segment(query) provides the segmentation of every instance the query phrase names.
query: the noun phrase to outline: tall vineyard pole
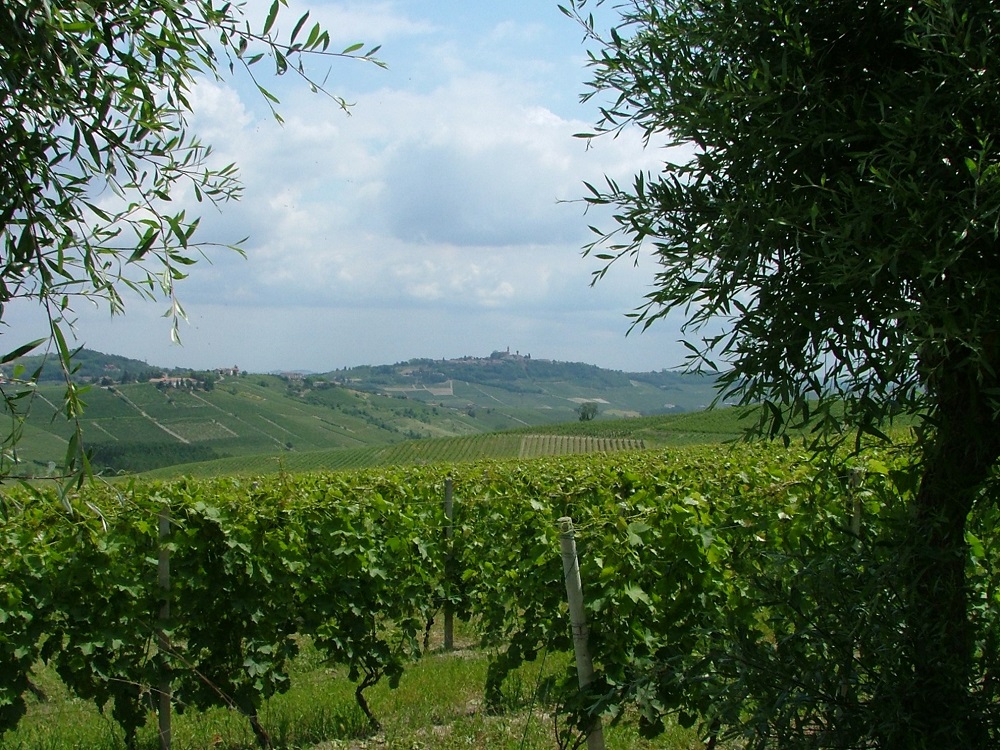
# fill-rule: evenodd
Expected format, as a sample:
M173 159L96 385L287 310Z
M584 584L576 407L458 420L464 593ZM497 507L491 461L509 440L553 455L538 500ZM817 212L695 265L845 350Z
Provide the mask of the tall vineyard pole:
M158 587L163 597L159 615L159 627L156 634L157 644L161 659L160 672L160 681L158 687L158 726L161 750L170 750L172 739L171 712L172 692L170 669L166 656L170 650L169 640L166 634L169 627L170 613L170 551L168 543L171 520L169 508L161 511L158 516L158 537L159 541L158 560Z
M453 535L454 504L453 497L453 480L450 476L445 479L444 502L444 509L446 520L444 532L446 543L447 553L450 559L451 553L451 542ZM449 651L454 649L454 615L450 597L444 604L444 650Z
M572 520L570 517L561 517L559 523L561 528L560 541L563 566L571 623L579 686L584 689L592 681L594 670L588 643L588 629L585 616L581 579ZM588 750L604 750L605 746L601 719L598 715L586 729Z

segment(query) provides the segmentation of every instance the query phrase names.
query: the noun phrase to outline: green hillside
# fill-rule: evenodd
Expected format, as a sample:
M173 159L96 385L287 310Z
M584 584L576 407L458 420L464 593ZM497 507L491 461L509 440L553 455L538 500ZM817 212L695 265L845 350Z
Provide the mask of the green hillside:
M387 466L454 464L476 460L529 458L575 454L671 448L734 442L741 438L750 420L756 417L755 409L729 407L690 413L544 425L508 431L452 437L411 440L392 444L302 452L274 452L173 465L142 474L143 479L172 480L180 477L209 478L220 476L348 470ZM916 420L898 420L890 429L903 439Z
M609 417L633 416L703 410L714 400L713 380L709 377L667 371L639 373L609 370L586 364L536 359L516 354L495 352L488 358L467 357L454 360L417 359L390 365L354 368L328 373L325 377L332 382L427 402L453 406L468 405L515 415L521 409L550 409L562 415L559 422L573 419L580 404L589 401L598 403L599 413Z
M401 442L391 445L317 451L272 453L242 456L169 467L146 473L142 477L152 479L172 479L182 475L203 478L225 475L269 474L284 471L291 473L306 471L360 469L368 467L449 463L487 459L528 458L532 457L720 443L738 439L744 426L742 409L726 408L711 411L637 418L553 424L502 432Z
M108 474L140 473L163 468L229 460L235 465L281 460L288 465L346 461L352 465L387 462L386 446L438 438L459 438L520 429L542 435L555 434L628 439L657 444L655 429L638 436L615 434L622 417L703 407L713 396L710 379L667 373L626 374L576 363L557 363L509 355L446 361L416 360L395 365L344 370L321 375L254 375L226 370L207 373L149 368L146 382L118 382L113 374L137 371L142 363L92 352L81 352L86 365L76 376L85 385L82 429L95 470ZM17 451L21 476L43 476L61 463L73 431L61 408L63 389L58 383L39 382L30 401L29 415ZM596 420L576 424L583 403L597 404ZM522 448L497 453L495 448L468 449L486 455L518 456ZM587 448L585 440L572 450L603 450L598 442ZM24 363L37 368L39 359L30 357ZM316 455L336 454L328 461Z
M289 394L283 380L272 375L223 379L210 391L170 387L160 388L151 383L88 387L83 396L87 406L82 421L87 447L94 452L94 467L137 472L166 465L250 454L314 450L388 444L420 436L417 425L432 421L432 408L417 403L407 410L398 400L353 392L343 403L323 406ZM59 412L60 386L38 386L18 452L20 460L32 471L62 458L72 427Z

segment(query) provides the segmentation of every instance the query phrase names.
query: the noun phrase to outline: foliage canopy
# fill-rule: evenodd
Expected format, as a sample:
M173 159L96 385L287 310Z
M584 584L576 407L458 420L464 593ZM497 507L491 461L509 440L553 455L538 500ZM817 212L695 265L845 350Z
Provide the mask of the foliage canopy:
M899 581L910 611L897 692L888 697L899 719L879 740L889 747L988 746L989 709L970 697L972 662L986 658L969 622L965 533L968 516L977 503L996 501L983 487L1000 455L1000 245L1000 109L995 94L1000 76L1000 11L995 4L955 0L825 0L725 0L630 0L614 5L621 18L604 36L581 0L563 10L581 22L597 51L591 54L592 79L585 97L602 103L594 137L637 125L649 144L673 146L661 173L638 173L630 184L589 185L588 203L614 208L614 226L585 249L601 262L596 281L617 261L652 254L657 264L654 289L633 315L640 329L676 310L686 313L693 367L723 369L721 398L766 404L757 431L774 435L818 417L818 442L841 439L845 425L875 435L900 410L926 417L917 439L922 460L908 528L901 532Z
M953 2L831 2L716 3L686 2L624 2L622 22L593 61L594 76L588 98L611 90L615 98L602 109L598 132L613 132L634 123L652 143L686 147L687 162L667 163L661 175L638 174L630 188L609 180L603 188L591 187L591 203L617 206L616 228L589 247L607 263L650 247L659 265L655 285L635 321L644 327L674 310L691 306L690 327L725 320L726 330L703 341L695 362L713 367L717 356L730 366L727 395L794 405L793 416L808 411L807 397L848 399L860 420L882 415L904 404L933 402L935 385L958 365L977 383L994 380L998 356L1000 265L996 261L1000 196L996 136L1000 129L1000 108L993 105L998 75L996 34L1000 13L988 4Z

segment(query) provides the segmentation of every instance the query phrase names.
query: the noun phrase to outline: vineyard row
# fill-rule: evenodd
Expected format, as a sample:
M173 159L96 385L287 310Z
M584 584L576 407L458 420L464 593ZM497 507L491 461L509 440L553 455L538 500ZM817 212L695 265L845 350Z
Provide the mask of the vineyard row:
M900 613L880 577L891 554L892 529L910 487L905 457L872 456L853 459L853 470L818 465L778 448L711 448L660 453L642 452L355 472L87 488L65 509L54 495L9 491L0 532L4 567L0 575L0 730L12 729L24 713L32 668L41 661L51 664L74 693L112 711L130 744L149 717L150 696L166 681L177 706L200 709L220 704L239 709L250 719L262 747L270 740L257 715L264 700L289 688L288 666L303 635L350 671L364 709L363 690L383 677L395 685L408 662L420 655L426 625L446 604L458 617L475 622L485 642L500 644L485 686L487 702L498 700L506 674L544 649L570 648L557 518L574 519L596 674L591 689L582 695L570 677L559 687L571 726L585 726L594 712L614 717L633 705L653 732L667 714L702 723L707 733L744 731L755 709L747 685L747 669L771 670L778 681L791 656L816 664L810 678L780 695L788 726L816 732L801 692L867 706L874 689L870 674L849 657L865 647L866 629L808 620L818 611L826 618L849 618L866 607L873 610L872 630L895 626ZM997 602L990 582L996 580L994 518L979 518L969 583L985 600L979 627L995 632ZM169 518L170 587L165 594L158 577L161 518ZM456 500L453 523L443 514L443 486L450 474ZM736 696L743 716L723 713Z

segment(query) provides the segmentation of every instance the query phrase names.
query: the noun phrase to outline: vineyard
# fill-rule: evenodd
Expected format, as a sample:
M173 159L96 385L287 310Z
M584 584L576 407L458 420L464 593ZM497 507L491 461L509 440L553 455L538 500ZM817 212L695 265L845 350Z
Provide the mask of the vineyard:
M567 744L598 713L611 720L629 712L654 734L669 716L698 727L702 737L762 746L776 738L835 746L827 716L847 715L837 731L878 731L881 690L899 666L882 656L886 634L902 628L900 604L890 584L894 529L913 479L905 453L872 452L831 467L771 446L601 454L366 470L92 487L62 503L53 493L7 491L0 535L4 564L0 582L0 730L14 731L25 712L35 669L43 662L56 671L71 692L112 714L127 748L148 744L157 729L150 709L159 694L188 711L224 706L245 716L262 748L273 744L260 708L290 687L289 666L306 641L332 663L345 664L372 729L379 725L378 707L369 705L365 692L382 679L393 686L422 655L427 625L446 608L472 626L493 655L483 688L484 706L499 712L504 681L521 664L571 647L560 553L560 518L573 518L597 679L582 693L570 672L555 685ZM980 605L976 625L985 640L997 634L995 515L984 512L976 520L969 579ZM455 512L450 520L442 504L446 479L454 488ZM991 680L982 681L983 698L995 701Z
M421 373L429 364L397 368L363 368L356 372L307 377L265 375L212 377L212 388L184 384L188 379L119 383L103 375L102 356L91 352L86 369L93 381L82 392L87 407L81 418L89 447L95 451L95 468L111 473L137 474L174 465L233 459L227 473L243 473L264 455L294 454L305 470L377 465L373 452L350 464L337 463L358 448L372 448L412 440L487 434L530 426L544 427L577 419L577 404L592 399L604 404L596 422L611 421L610 417L701 408L711 400L711 380L665 373L637 375L638 379L588 366L535 362L529 366L543 379L526 381L523 369L508 372L500 363L434 363L434 368L453 367L491 382L453 381L446 394L424 387ZM63 391L56 382L46 381L37 387L18 448L19 476L43 476L52 462L60 464L73 429L62 408ZM336 450L345 451L311 466L299 454ZM518 457L517 449L500 455L481 454L474 457ZM110 373L122 371L109 360ZM134 373L141 362L127 367Z
M145 473L144 479L172 479L182 472L188 476L206 478L224 475L257 475L282 471L295 473L321 471L333 471L411 465L450 464L490 459L502 459L568 455L643 449L644 440L630 437L576 434L568 435L555 433L538 435L513 432L484 434L409 441L388 445L318 451L242 456L171 467Z
M595 437L575 435L530 435L521 438L519 457L528 458L543 456L552 456L598 452L610 452L624 450L637 450L643 448L642 442L632 439L622 438Z

